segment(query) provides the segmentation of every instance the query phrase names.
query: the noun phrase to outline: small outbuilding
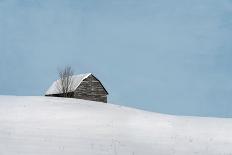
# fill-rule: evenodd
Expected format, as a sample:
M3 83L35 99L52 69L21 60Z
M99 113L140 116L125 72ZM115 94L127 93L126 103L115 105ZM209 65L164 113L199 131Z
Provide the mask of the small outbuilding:
M97 101L107 103L107 97L108 93L104 86L103 85L100 80L99 80L91 73L86 73L88 74L84 74L76 75L72 76L72 87L71 87L69 92L68 93L70 98L84 99L86 100ZM57 80L53 82L53 83L50 87L45 94L45 96L64 97L64 94L58 89L57 89L60 82L60 80Z

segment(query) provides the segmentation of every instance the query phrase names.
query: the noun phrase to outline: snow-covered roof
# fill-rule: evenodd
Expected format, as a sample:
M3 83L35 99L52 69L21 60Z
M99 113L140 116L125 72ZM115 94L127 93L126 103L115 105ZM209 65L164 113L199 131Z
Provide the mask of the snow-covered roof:
M70 92L75 91L79 85L80 85L82 81L91 75L92 75L91 73L87 73L85 74L73 75L72 77L73 83L71 89L70 87ZM61 81L59 80L61 79L54 81L53 83L46 92L45 95L59 94L62 93L58 88L59 88L59 85Z

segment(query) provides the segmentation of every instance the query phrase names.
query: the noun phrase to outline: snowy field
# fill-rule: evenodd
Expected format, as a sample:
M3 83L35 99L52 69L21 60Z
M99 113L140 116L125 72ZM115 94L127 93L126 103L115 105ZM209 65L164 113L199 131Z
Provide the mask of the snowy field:
M24 97L0 96L0 155L95 155L232 155L232 119L190 117L165 115L114 105L74 99L53 98L45 97Z

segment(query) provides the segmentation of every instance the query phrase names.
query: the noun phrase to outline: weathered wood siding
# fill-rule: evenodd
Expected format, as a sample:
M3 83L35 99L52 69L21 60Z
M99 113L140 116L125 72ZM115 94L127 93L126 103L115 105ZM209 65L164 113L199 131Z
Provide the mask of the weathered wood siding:
M88 100L103 102L107 103L107 96L108 94L102 85L101 82L92 75L89 76L89 77L82 81L82 82L79 86L75 91L74 94L74 98L76 98Z
M45 96L58 97L64 97L66 95L62 94L52 94L50 95L45 95ZM74 92L69 92L68 94L67 92L67 97L70 98L74 98Z

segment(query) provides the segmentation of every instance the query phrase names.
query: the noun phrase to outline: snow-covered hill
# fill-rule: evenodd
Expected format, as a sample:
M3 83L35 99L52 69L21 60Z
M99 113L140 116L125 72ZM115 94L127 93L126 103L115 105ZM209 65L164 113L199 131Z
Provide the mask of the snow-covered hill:
M173 116L160 114L114 105L74 99L53 98L43 97L22 97L0 96L0 155L94 155L198 155L232 155L232 119L208 118L193 117Z

